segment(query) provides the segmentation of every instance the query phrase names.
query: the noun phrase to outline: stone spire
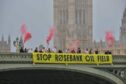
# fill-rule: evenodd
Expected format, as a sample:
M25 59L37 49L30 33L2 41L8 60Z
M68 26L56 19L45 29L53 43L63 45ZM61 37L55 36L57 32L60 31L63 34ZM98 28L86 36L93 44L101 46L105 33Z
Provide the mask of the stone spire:
M123 17L126 17L126 7L124 11Z
M96 40L94 40L93 43L93 48L96 48Z
M22 47L24 47L24 43L23 38L24 37L20 36L19 45L20 49Z
M2 35L1 40L3 43L4 39L4 36Z
M8 39L8 45L11 46L11 36L9 34Z
M125 46L126 48L126 7L123 14L122 23L122 25L120 29L121 30L120 35L120 42L124 48Z

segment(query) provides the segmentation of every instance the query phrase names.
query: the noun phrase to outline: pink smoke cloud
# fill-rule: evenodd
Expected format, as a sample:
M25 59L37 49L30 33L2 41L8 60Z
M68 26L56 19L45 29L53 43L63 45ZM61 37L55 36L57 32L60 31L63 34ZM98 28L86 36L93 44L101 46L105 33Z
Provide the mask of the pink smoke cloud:
M52 26L49 31L49 35L47 37L46 42L48 45L50 41L51 41L55 34L56 28L53 26Z

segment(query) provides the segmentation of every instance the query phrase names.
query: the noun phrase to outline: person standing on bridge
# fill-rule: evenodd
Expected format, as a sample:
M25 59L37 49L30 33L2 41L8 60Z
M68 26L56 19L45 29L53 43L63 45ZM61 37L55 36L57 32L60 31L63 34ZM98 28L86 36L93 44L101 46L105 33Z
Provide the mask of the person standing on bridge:
M58 50L58 53L63 53L62 50Z
M38 52L38 47L36 47L34 51L34 52Z
M91 48L89 51L89 54L93 54L93 52Z
M52 52L56 53L57 51L57 49L54 45L54 48L52 48Z
M28 51L27 47L26 49L25 47L24 52L27 53Z
M20 53L24 53L24 50L22 46L20 49Z
M70 49L69 48L65 50L65 53L70 53Z
M77 53L81 53L81 49L79 47L77 50Z
M106 52L105 50L105 54L112 54L111 51L107 50Z
M72 48L71 53L76 53L74 49L73 50Z
M47 52L50 53L52 52L50 48L48 48Z
M88 54L89 52L87 47L84 51L85 54Z
M99 54L99 52L97 48L95 51L95 54Z

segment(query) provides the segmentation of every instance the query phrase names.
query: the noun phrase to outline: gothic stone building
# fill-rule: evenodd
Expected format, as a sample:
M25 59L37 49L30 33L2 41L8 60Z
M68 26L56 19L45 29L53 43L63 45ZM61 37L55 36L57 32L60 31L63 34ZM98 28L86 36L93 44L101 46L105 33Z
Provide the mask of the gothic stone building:
M11 50L11 39L9 35L8 37L8 41L5 41L3 36L1 37L0 46L0 52L10 52Z
M80 46L82 50L83 49L87 47L91 47L92 43L92 0L53 0L54 12L54 25L55 25L57 29L54 40L54 45L59 49L63 50L69 45L71 41L78 41L80 42Z
M126 8L125 8L122 20L122 25L120 29L121 30L120 35L120 42L123 48L126 48Z
M94 48L98 48L103 54L106 50L110 50L113 54L117 55L121 54L119 55L126 55L126 8L125 8L122 19L122 26L120 28L120 36L119 41L115 41L114 46L111 48L107 48L107 46L106 42L101 40L100 42L94 42L96 41L93 42Z
M93 42L93 37L92 18L92 7L93 5L92 0L53 0L54 16L54 25L55 25L57 29L54 40L54 46L58 48L56 49L60 49L62 50L66 49L68 45L72 42L77 40L78 41L80 42L80 47L82 50L86 48L92 48L96 49L97 48L99 49L101 53L103 53L107 50L109 50L114 54L126 54L126 9L125 9L122 20L122 25L120 29L121 30L120 34L120 38L119 41L115 41L115 43L113 47L111 48L107 48L106 42L104 41L97 42Z

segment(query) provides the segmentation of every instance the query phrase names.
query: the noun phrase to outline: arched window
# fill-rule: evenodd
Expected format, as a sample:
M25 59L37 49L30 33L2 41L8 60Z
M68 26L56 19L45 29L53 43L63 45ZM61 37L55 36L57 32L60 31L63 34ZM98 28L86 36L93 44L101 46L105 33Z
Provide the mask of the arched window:
M85 24L85 6L84 8L85 4L85 0L75 0L75 12L76 24Z

